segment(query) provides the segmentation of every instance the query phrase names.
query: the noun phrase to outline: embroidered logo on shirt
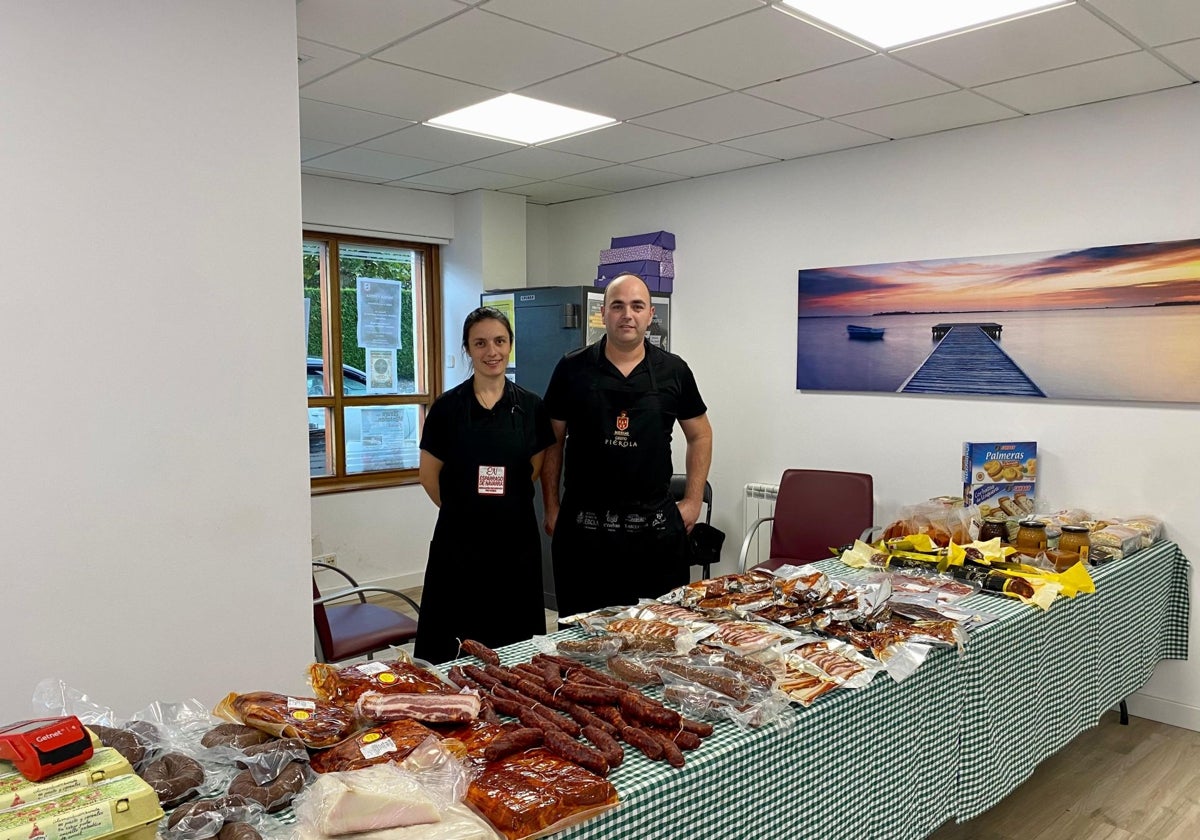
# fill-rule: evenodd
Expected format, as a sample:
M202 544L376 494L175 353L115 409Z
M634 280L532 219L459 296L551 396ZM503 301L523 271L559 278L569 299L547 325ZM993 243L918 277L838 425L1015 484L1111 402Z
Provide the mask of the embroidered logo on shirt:
M613 436L604 440L605 445L626 448L630 448L637 447L637 442L628 431L630 423L630 418L628 414L625 410L621 410L617 416L615 424L616 429Z
M620 431L626 431L629 426L629 417L626 411L621 411L618 415L616 421L616 429Z
M480 465L478 469L478 495L505 495L505 467Z

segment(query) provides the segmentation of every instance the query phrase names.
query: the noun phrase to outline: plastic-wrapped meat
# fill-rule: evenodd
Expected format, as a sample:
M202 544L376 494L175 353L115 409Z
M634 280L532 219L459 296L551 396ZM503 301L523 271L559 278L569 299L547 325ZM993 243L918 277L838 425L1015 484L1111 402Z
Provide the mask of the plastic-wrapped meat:
M412 720L396 720L364 731L328 749L315 753L311 759L311 768L320 773L354 770L377 764L401 761L429 737L438 738L437 734L420 723Z
M718 623L716 632L708 639L709 643L728 648L740 653L751 653L792 639L783 629L773 629L770 624L754 622L730 621Z
M814 642L797 648L796 653L831 677L841 680L847 680L864 670L863 666L829 649L825 642Z
M650 602L640 605L637 609L636 618L650 618L682 622L703 621L707 620L703 614L687 608L672 604L667 604L656 602Z
M837 683L800 670L789 667L785 676L780 680L779 688L792 699L807 707L813 703L817 698L837 687Z
M634 636L648 636L656 638L673 639L680 634L681 628L677 625L658 620L627 618L608 622L604 629L608 632L614 634Z
M323 663L315 663L309 666L309 678L318 699L350 706L365 692L384 693L434 693L447 691L448 686L439 676L414 664L400 660L388 661L372 661L340 668Z
M736 592L704 599L697 604L699 608L709 610L731 610L737 608L747 611L754 611L771 605L774 601L774 593L768 590L753 592Z
M350 735L357 725L352 712L339 706L312 698L296 697L268 692L252 692L244 694L230 693L214 709L215 716L254 727L281 738L297 738L310 748L320 748L334 744Z
M432 723L463 722L477 718L481 708L480 696L471 690L458 693L386 694L370 692L361 695L356 705L359 716L370 720L389 721L407 718Z
M787 604L783 605L773 605L753 611L754 617L792 629L807 629L811 627L813 620L812 608L806 604Z

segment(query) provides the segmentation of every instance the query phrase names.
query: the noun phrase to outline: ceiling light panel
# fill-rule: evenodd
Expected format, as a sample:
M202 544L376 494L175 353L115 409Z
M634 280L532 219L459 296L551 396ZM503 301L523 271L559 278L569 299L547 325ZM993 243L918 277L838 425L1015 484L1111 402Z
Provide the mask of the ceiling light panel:
M434 127L464 132L481 136L527 144L535 144L563 138L615 124L615 119L510 93L428 120L426 124Z
M929 39L1038 12L1073 4L1074 0L1051 2L1044 0L913 0L901 3L896 0L781 0L783 5L877 47L888 49Z

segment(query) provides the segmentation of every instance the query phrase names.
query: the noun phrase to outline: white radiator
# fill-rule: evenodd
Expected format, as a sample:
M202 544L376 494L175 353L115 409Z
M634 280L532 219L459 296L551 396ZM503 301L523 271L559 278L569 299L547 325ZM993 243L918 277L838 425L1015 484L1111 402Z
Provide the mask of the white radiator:
M778 485L770 484L751 483L744 486L743 526L742 533L743 539L755 522L762 517L773 515L778 491ZM764 523L758 530L748 549L747 558L747 568L770 560L770 523Z

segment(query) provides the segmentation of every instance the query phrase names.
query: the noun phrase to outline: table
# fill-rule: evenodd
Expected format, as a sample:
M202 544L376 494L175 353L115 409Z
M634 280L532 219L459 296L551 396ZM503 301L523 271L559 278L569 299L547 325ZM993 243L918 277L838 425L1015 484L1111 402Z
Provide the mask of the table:
M619 807L555 836L572 840L587 838L742 838L918 840L949 819L964 821L991 807L1031 774L1038 764L1082 731L1097 724L1102 712L1143 685L1161 658L1187 658L1188 562L1174 542L1162 543L1092 571L1098 592L1054 603L1048 612L990 595L972 595L966 604L1001 618L972 632L964 653L938 648L911 677L898 684L882 675L861 691L833 691L805 710L799 707L780 724L746 732L724 721L678 771L627 748L625 762L609 775L623 799ZM504 665L527 661L537 650L530 641L499 650ZM855 572L834 559L818 565L834 576L851 579ZM579 631L567 630L554 638L573 638Z

